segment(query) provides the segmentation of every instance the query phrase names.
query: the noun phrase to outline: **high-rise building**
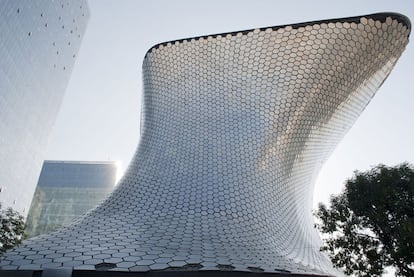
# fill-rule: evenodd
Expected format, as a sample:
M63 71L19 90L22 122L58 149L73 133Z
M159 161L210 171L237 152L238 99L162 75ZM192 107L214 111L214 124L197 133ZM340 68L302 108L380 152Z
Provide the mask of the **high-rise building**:
M321 166L336 145L362 112L390 72L408 43L411 22L400 14L383 13L377 14L264 28L179 40L156 45L147 52L143 65L144 91L143 130L138 149L127 171L112 194L100 205L77 223L52 233L27 240L20 246L5 254L0 264L3 270L12 270L8 276L16 276L21 269L39 275L39 271L47 269L45 276L86 276L85 270L95 271L90 276L130 276L142 276L138 272L150 272L147 276L235 276L264 273L268 276L342 275L332 267L328 257L320 251L321 242L314 227L311 211L314 180Z
M26 222L26 233L31 237L49 232L54 230L61 226L69 224L93 208L103 200L113 189L117 179L118 171L118 162L95 162L73 161L45 161L43 165L42 169Z
M88 20L89 13L87 4L85 0L59 1L6 0L1 2L0 9L0 121L0 202L3 207L11 207L26 216L28 211L40 172L49 135L60 107L64 94Z

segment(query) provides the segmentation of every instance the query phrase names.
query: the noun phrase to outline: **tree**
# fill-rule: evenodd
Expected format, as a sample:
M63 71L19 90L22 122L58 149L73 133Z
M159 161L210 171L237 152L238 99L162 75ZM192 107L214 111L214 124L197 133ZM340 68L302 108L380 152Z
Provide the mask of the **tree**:
M347 274L357 276L380 276L386 266L393 266L400 276L414 276L414 166L404 163L395 167L390 167L379 165L366 172L355 171L353 177L346 181L345 188L341 194L331 197L329 208L320 202L316 215L319 220L316 226L321 232L325 243L321 250L327 251L334 265L343 270Z
M4 253L7 250L12 248L17 245L21 243L25 236L24 233L24 218L17 212L10 208L3 210L0 204L0 255Z

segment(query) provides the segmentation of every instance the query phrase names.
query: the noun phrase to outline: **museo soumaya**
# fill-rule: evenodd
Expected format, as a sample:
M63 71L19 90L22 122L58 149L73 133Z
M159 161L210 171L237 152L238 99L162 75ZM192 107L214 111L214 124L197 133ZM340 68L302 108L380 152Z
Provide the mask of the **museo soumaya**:
M340 272L333 268L328 257L320 251L321 241L315 229L311 211L314 180L322 164L357 118L389 74L408 43L410 23L406 16L390 13L370 15L277 26L177 40L156 45L147 52L143 62L143 125L142 136L135 155L126 173L110 196L99 206L73 224L54 232L29 239L2 257L1 268L12 276L24 276L18 274L42 274L50 276L159 276L176 272L177 276L235 276L248 274L341 276Z

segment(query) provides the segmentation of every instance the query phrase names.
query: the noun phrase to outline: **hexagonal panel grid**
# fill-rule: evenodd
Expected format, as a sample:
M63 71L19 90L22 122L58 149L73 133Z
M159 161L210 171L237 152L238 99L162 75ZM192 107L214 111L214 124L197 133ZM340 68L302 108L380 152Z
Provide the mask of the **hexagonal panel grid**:
M410 30L408 19L396 14L377 14L366 16L306 23L193 38L159 44L148 51L143 63L144 83L143 134L136 154L127 172L113 193L104 203L74 224L56 232L31 239L5 255L1 262L2 269L63 268L140 272L182 270L202 271L206 270L274 273L341 274L332 268L328 258L319 251L321 242L314 228L311 214L313 181L322 163L368 103L391 70L407 44Z

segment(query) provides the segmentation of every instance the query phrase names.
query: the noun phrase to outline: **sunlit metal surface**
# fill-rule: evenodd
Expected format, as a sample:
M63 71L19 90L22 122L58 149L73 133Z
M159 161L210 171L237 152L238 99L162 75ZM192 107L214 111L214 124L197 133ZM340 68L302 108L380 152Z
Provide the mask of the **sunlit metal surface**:
M311 211L314 180L323 162L368 103L391 70L407 44L410 26L407 18L395 14L379 14L366 16L259 29L169 42L154 46L146 55L143 66L144 78L143 134L135 157L117 188L105 202L76 224L54 233L29 240L13 251L7 253L1 263L2 269L26 269L63 268L122 271L178 270L289 273L340 275L332 267L327 257L319 251L321 242L313 226Z

